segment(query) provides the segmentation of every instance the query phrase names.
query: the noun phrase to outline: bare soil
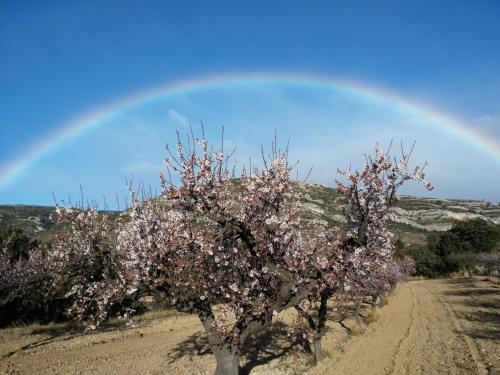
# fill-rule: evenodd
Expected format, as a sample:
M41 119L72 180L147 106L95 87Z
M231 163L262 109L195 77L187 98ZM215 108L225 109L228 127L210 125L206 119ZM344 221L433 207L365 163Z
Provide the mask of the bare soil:
M291 328L295 325L291 310L280 314L271 329L249 340L241 362L243 374L449 374L500 374L500 287L498 283L486 280L444 279L411 281L400 284L385 306L375 313L366 304L363 314L367 325L360 330L350 316L350 307L332 307L323 346L326 356L324 361L315 366ZM111 327L95 333L85 334L68 326L42 326L0 330L0 374L211 374L216 367L200 323L195 316L176 315L151 321L144 321L137 328Z

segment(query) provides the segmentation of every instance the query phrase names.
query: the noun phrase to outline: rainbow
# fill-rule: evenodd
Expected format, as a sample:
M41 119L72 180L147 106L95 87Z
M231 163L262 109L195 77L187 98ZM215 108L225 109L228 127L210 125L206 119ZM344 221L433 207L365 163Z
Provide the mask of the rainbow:
M12 184L19 176L26 172L62 144L66 142L105 125L118 116L129 110L141 107L160 100L174 97L179 95L211 89L223 89L267 86L275 84L283 84L298 87L335 90L353 95L362 99L387 104L400 111L412 116L418 116L427 123L471 145L500 164L500 143L478 132L456 117L438 110L429 105L380 87L364 85L354 81L339 78L298 73L239 73L207 76L173 82L158 86L109 103L102 107L77 117L72 120L57 127L59 130L52 134L23 153L15 160L0 168L0 189Z

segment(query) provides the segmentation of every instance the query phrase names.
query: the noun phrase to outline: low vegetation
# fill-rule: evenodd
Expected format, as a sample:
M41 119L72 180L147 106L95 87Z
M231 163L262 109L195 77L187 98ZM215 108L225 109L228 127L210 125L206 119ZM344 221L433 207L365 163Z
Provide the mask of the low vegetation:
M482 272L490 275L496 271L500 276L500 226L493 224L481 219L473 219L468 221L456 222L448 231L429 235L426 246L406 246L400 241L396 253L401 256L410 255L415 259L417 274L432 278L440 276L445 276L454 272L465 271L470 279L474 272Z

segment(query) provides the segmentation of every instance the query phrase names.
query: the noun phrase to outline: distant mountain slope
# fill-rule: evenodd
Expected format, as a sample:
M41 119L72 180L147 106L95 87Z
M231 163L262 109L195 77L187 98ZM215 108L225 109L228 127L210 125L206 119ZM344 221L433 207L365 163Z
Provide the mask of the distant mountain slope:
M487 202L470 200L449 200L403 196L394 209L392 228L398 238L402 238L405 242L420 244L424 242L427 234L434 231L444 231L450 228L454 221L480 218L496 224L500 224L500 204L492 204ZM9 226L21 228L31 235L44 236L44 232L51 229L55 226L55 207L15 205L0 205L0 230ZM334 189L319 184L307 184L309 198L304 203L304 219L308 221L322 221L339 224L345 220L341 212L346 206L340 194Z
M34 236L55 226L56 222L56 212L54 207L46 206L16 205L0 205L0 229L5 229L10 227L23 229L29 236Z
M450 229L454 221L480 218L495 224L500 224L500 204L492 204L488 202L473 200L455 200L413 197L409 196L401 196L393 212L394 225L407 226L419 231L444 231ZM322 185L310 184L308 189L310 198L305 204L305 208L309 211L309 216L315 216L321 220L343 222L342 210L346 207L339 193L334 189ZM330 203L336 201L335 206Z

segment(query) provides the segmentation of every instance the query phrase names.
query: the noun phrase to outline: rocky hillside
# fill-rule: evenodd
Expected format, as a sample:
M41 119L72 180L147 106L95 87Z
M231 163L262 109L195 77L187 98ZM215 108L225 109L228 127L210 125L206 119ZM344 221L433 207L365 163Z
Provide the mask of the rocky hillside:
M492 204L488 202L468 200L453 200L422 198L403 196L395 207L392 227L398 238L402 238L406 243L424 243L427 234L436 231L444 231L450 228L454 221L480 218L500 225L500 204ZM15 205L0 205L0 229L10 227L20 227L30 235L43 236L44 232L55 226L55 211L54 207ZM342 214L345 204L336 190L328 187L316 184L308 184L309 197L304 204L305 211L304 216L306 220L323 221L334 224L340 224L344 219Z
M492 204L488 202L473 200L437 199L402 196L393 211L393 217L392 228L397 237L408 243L423 244L428 234L437 231L445 231L451 228L453 222L479 218L495 224L500 224L500 204ZM346 206L337 190L317 184L309 184L309 200L305 202L306 218L313 220L322 220L333 223L340 223L344 221L342 211Z
M54 207L46 206L16 205L0 205L0 230L5 229L10 227L22 229L27 235L34 236L54 227L56 223L56 213Z
M407 196L402 196L394 209L394 215L393 219L395 225L406 226L417 231L444 231L449 229L455 220L459 221L477 218L480 218L495 224L500 224L500 204L492 204L488 202L471 200L454 200L426 198L422 198ZM309 211L309 215L328 221L343 222L342 210L345 208L345 204L336 190L325 186L314 184L309 184L309 191L310 198L305 204L305 208Z

